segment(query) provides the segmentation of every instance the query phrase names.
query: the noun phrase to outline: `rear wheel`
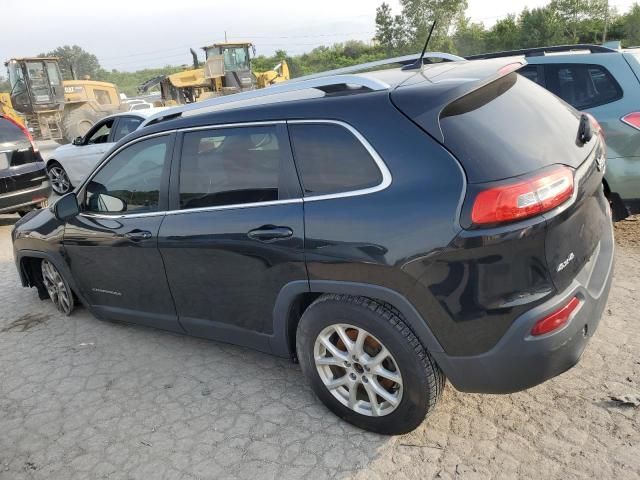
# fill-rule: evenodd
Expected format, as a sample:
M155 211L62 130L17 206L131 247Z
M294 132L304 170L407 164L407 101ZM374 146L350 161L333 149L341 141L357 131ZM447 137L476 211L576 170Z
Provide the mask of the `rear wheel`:
M399 313L391 306L366 298L332 294L322 296L306 310L299 323L296 338L298 356L303 371L316 394L336 415L361 428L383 434L403 434L415 429L434 407L444 387L445 377L419 341L403 321Z
M52 162L48 165L47 170L50 180L52 188L57 195L63 195L67 193L72 190L72 185L70 180L67 174L62 165L57 162Z
M86 104L71 110L65 110L62 122L63 136L68 142L72 142L77 137L83 137L89 130L101 117L87 104Z
M65 315L70 315L74 307L74 300L72 292L67 283L54 265L47 260L42 260L41 265L41 271L44 285L50 298L58 310Z

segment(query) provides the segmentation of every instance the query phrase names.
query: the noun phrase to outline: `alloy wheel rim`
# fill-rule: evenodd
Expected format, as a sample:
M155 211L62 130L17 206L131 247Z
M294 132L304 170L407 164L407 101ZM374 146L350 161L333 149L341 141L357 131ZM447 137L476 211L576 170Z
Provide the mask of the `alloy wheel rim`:
M317 337L314 346L314 359L317 371L324 385L338 401L353 411L368 416L380 417L392 413L401 402L403 393L403 384L401 372L393 356L380 340L364 329L346 324L336 324L323 329Z
M57 269L47 260L42 260L41 268L44 284L51 300L59 311L67 315L71 312L72 304L71 295Z
M66 193L70 186L70 182L66 173L62 167L58 166L52 166L49 171L52 186L57 193Z

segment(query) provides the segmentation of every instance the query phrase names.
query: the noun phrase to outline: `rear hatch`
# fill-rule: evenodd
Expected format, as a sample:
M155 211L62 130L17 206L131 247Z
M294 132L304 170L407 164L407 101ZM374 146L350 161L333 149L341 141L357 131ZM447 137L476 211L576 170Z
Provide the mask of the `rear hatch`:
M47 178L44 164L40 155L30 140L18 125L4 117L0 117L0 194L10 193L40 186Z
M574 193L550 210L534 216L547 220L545 252L550 276L557 289L563 289L587 263L595 251L609 221L607 206L602 190L604 144L597 132L587 141L579 135L584 132L580 113L546 90L515 72L520 64L508 59L445 64L439 70L428 67L392 91L391 100L400 110L445 147L457 158L466 173L468 186L461 222L464 228L482 231L497 227L523 228L523 221L515 220L497 225L473 225L469 211L480 192L534 179L558 168L565 171L567 166L573 176Z

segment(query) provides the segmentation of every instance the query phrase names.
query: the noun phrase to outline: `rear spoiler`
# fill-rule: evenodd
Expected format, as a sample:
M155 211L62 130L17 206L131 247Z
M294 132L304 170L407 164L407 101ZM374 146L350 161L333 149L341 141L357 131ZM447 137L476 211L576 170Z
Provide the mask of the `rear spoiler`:
M391 100L403 113L416 122L439 142L444 143L444 136L440 127L440 117L445 108L454 102L466 96L527 65L526 59L501 58L481 61L449 63L431 67L423 70L397 87L391 94Z

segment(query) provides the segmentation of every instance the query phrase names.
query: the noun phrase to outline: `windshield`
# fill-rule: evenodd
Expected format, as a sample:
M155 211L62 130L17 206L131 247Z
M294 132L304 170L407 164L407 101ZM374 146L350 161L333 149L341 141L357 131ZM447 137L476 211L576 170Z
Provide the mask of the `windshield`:
M24 81L23 73L19 63L11 61L8 66L9 79L10 81L12 94L18 94L26 90L26 85Z
M31 86L33 97L36 102L48 102L50 99L50 89L48 83L48 79L45 70L44 62L30 61L32 62L26 62L27 71Z
M245 47L232 47L228 48L223 48L224 62L225 70L228 71L249 70L249 60L248 49Z

